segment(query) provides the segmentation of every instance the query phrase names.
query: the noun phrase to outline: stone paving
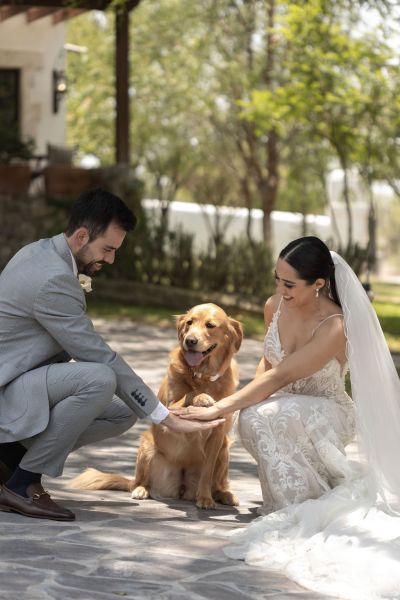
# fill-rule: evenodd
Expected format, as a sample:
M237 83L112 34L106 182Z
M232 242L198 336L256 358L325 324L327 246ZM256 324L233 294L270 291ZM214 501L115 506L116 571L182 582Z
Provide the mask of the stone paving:
M153 500L133 501L127 492L85 492L68 488L68 481L88 466L127 475L132 474L140 434L148 425L142 421L122 436L83 448L70 456L63 477L45 482L45 486L66 506L76 512L77 520L71 523L32 519L9 513L0 513L0 600L111 600L119 597L140 600L244 600L276 599L281 600L323 600L327 597L303 589L284 577L228 558L222 552L228 531L245 525L255 518L261 495L254 462L237 441L233 444L231 452L231 476L232 488L242 501L239 508L218 506L214 511L199 510L193 503L182 501L161 502ZM161 329L132 323L128 321L108 321L97 319L94 324L114 349L118 350L156 392L166 369L168 354L176 342L174 329ZM262 343L246 339L238 355L242 384L251 378L262 351Z

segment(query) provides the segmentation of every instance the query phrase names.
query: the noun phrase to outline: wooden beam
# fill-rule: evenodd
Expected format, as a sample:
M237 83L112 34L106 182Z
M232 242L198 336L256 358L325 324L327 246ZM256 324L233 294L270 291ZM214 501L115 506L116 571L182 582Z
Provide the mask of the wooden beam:
M27 10L26 17L28 23L30 23L47 16L54 13L57 9L53 8L38 8L34 7L36 8L30 8Z
M112 0L0 0L0 10L5 7L11 16L32 8L42 9L49 8L75 9L96 10L106 10L112 4ZM125 6L125 10L129 12L138 6L141 0L126 0Z
M16 15L20 14L20 13L25 11L25 7L0 6L0 21L3 21Z
M129 99L129 12L125 10L117 10L115 24L116 34L115 61L116 83L116 153L116 163L129 163L130 159L130 122Z
M78 16L83 13L88 11L87 10L89 9L60 9L62 10L57 10L53 15L53 24L57 24L65 20Z
M23 10L27 10L30 8L65 8L93 10L106 10L111 4L112 0L0 0L0 7L7 7L20 8Z
M141 0L126 0L125 6L127 11L129 12L135 8L137 7Z

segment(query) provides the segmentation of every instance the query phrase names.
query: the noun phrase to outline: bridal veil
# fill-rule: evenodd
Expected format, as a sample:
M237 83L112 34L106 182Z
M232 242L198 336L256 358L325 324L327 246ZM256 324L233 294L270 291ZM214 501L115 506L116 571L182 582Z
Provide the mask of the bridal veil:
M352 393L356 409L357 439L363 460L361 469L355 464L349 479L319 498L290 506L254 521L247 528L234 531L231 539L233 543L224 550L227 555L267 569L280 571L303 586L318 592L350 600L400 600L400 382L376 314L358 278L343 258L332 251L332 257L335 267L335 280L344 315Z

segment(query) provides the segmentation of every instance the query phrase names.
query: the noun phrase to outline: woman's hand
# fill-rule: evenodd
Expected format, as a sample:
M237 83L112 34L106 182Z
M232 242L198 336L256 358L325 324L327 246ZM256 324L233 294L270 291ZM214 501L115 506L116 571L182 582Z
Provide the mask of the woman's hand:
M173 431L177 432L186 433L214 428L224 423L226 419L220 418L216 418L212 415L205 419L202 419L196 416L191 416L189 421L188 415L182 417L179 415L180 411L186 411L187 409L184 408L180 409L170 410L170 413L166 419L161 423ZM209 409L199 408L199 410L211 410ZM196 407L187 407L191 409Z
M217 405L207 407L191 406L169 410L174 415L186 420L209 421L216 419L221 419L221 413Z

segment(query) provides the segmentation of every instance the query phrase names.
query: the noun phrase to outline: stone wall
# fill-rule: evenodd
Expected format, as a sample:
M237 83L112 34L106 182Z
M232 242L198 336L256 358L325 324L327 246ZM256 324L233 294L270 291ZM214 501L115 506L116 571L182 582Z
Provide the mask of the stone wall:
M0 194L0 270L2 270L12 256L23 246L33 241L62 231L66 224L67 207L57 206L43 195L7 194Z

